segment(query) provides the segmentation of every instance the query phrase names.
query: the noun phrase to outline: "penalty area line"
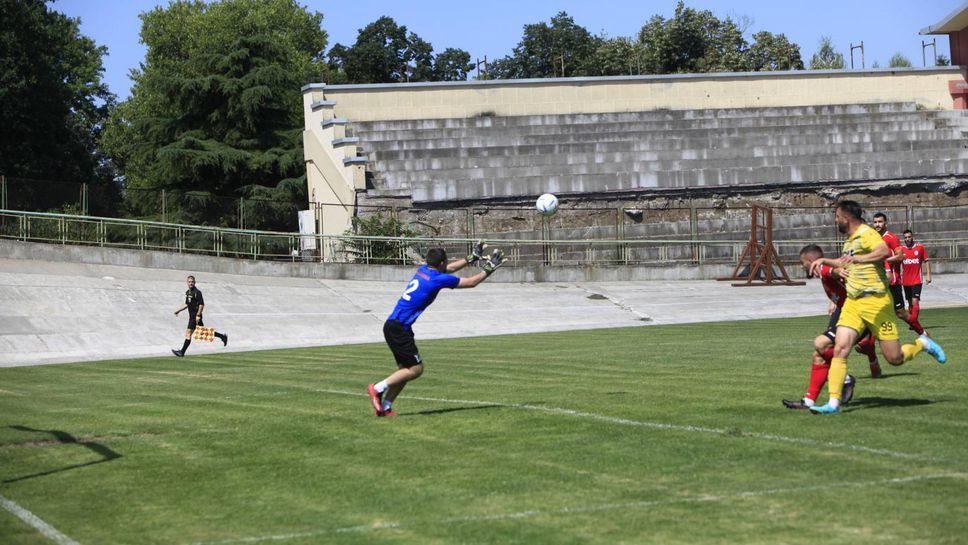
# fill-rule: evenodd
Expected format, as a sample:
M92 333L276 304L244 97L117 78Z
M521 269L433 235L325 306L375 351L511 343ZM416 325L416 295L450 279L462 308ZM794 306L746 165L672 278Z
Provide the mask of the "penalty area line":
M37 530L43 535L50 540L61 545L78 545L80 544L59 531L29 511L20 506L14 502L0 495L0 505L15 516Z
M699 426L636 420L549 406L470 400L407 396L407 399L443 403L489 406L535 411L586 419L612 424L662 430L697 433L754 439L866 453L902 459L908 459L926 462L946 462L946 460L928 457L915 454L851 444L832 442L770 434L722 429ZM316 389L317 392L353 396L366 397L367 394L340 390Z
M889 478L870 481L848 482L841 482L830 485L818 485L803 487L779 488L754 491L746 491L729 494L710 494L661 500L655 500L568 507L554 509L534 510L442 518L428 521L428 525L451 524L524 519L539 517L551 517L612 511L640 509L670 505L697 503L716 503L787 494L799 494L816 491L827 491L833 489L856 488L897 485L929 480L956 478L961 479L968 477L966 473L939 473L926 475ZM418 523L409 524L392 522L381 522L368 525L361 525L282 534L244 537L206 542L196 542L191 545L225 545L268 542L273 541L277 542L332 534L369 532L390 529L412 528L419 527Z

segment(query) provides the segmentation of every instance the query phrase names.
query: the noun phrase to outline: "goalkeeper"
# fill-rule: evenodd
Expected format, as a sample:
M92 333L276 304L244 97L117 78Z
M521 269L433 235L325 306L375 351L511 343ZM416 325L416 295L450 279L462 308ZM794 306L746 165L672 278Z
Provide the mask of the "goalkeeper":
M189 313L189 319L185 334L185 338L181 349L172 349L172 353L179 357L183 357L191 342L193 333L197 327L204 327L203 321L204 299L202 293L195 285L195 277L190 275L186 280L188 288L185 295L185 305L174 312L175 316L187 309ZM214 336L223 341L223 347L227 345L228 338L227 334L214 332Z
M495 249L488 257L484 255L486 245L482 240L474 245L471 255L448 263L445 249L435 248L428 251L423 265L414 274L384 325L384 337L395 359L398 369L379 383L368 385L368 394L377 417L396 416L392 409L393 402L408 382L417 379L423 373L424 365L415 344L412 325L435 299L439 291L444 288L473 288L480 284L505 262L503 251ZM482 271L470 277L462 278L450 274L476 262L481 262Z

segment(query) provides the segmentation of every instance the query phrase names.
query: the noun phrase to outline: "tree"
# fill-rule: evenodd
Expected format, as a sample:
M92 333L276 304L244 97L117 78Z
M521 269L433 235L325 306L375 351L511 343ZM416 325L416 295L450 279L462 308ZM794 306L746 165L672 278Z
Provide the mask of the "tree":
M643 26L638 35L638 42L644 47L643 59L647 72L659 74L674 73L696 73L744 70L746 62L744 58L747 43L743 37L743 31L730 17L720 21L710 10L700 11L686 7L681 0L677 5L674 18L667 20L658 15L654 16Z
M236 225L237 200L217 198L221 196L256 198L305 203L306 195L301 137L302 121L301 84L318 79L326 35L319 27L322 15L309 13L292 0L224 0L215 4L180 0L142 15L142 39L148 47L145 64L131 76L136 81L131 98L120 105L107 130L109 149L123 167L128 194L135 196L138 189L164 189L181 197L176 205L169 204L169 214L179 221L209 224ZM157 212L159 202L154 198L143 201L131 198L132 212L150 216ZM249 225L290 230L295 221L294 214L285 225L259 224L259 218L246 218Z
M104 123L115 100L102 80L103 72L102 58L107 50L79 32L79 20L48 9L44 0L0 0L0 174L14 177L94 183L110 189L114 172L96 147Z
M436 56L434 67L434 80L439 81L465 81L470 71L474 69L475 65L470 62L470 54L466 51L460 49L448 48Z
M415 81L441 81L464 80L470 68L470 54L460 49L449 48L434 58L432 45L391 18L384 15L376 21L359 30L356 42L350 48L336 43L329 53L329 83L389 83Z
M746 65L746 70L754 71L802 70L804 66L801 58L799 46L790 42L784 34L773 34L764 30L753 35L754 43L745 51Z
M595 52L592 64L598 71L596 75L607 76L642 74L642 48L638 43L627 37L621 37L610 39L602 36L601 44Z
M902 53L898 52L893 55L889 61L889 67L894 68L901 68L912 67L911 61L905 57Z
M594 65L594 56L601 44L602 40L594 36L586 29L576 24L573 18L565 12L561 12L551 18L551 25L544 22L525 25L522 39L514 49L512 54L494 62L490 70L492 77L499 79L580 76L599 75Z
M830 38L826 37L822 37L817 51L812 57L808 68L812 70L825 69L845 69L844 55L835 51Z
M950 66L950 60L947 56L943 54L936 55L935 62L935 66Z

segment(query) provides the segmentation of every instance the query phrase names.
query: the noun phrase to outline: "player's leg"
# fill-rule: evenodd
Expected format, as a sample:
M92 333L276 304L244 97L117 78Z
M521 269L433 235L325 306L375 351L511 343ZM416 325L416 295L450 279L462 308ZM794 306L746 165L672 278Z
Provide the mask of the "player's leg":
M393 320L388 320L384 325L384 336L387 344L393 354L398 367L396 371L378 383L368 385L368 395L377 416L386 416L390 411L393 401L402 390L406 383L419 377L423 372L423 363L416 346L412 330Z
M835 338L833 356L828 374L828 389L829 399L827 405L811 407L811 411L824 414L837 413L841 404L844 383L847 378L847 360L851 349L859 337L859 332L866 328L862 316L862 310L856 299L848 299L842 307Z
M905 307L904 300L904 290L902 286L892 284L890 287L891 294L894 304L894 312L896 317L902 320L909 325L909 327L920 335L924 335L924 329L916 319L912 319L911 315Z
M829 365L829 357L824 358L824 353L832 351L834 333L829 328L826 333L815 338L810 374L807 391L800 400L781 400L784 406L791 409L807 409L815 404L816 399L827 380Z
M876 349L875 340L868 327L860 337L855 348L856 351L865 355L868 357L871 374L871 378L880 378L882 374L877 355Z
M196 327L196 319L195 315L191 315L187 326L182 348L180 350L172 349L173 354L179 357L183 357L189 346L191 344L192 336Z
M920 302L922 288L922 284L916 284L916 285L904 287L905 296L909 302L910 309L909 313L912 327L915 331L919 331L920 334L930 336L924 329L919 322Z

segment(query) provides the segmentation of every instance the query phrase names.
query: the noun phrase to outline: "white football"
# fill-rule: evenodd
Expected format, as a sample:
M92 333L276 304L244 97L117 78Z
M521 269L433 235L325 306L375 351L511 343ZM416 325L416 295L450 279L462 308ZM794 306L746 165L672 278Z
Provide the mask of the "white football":
M538 198L535 205L537 210L543 214L548 215L554 214L558 208L558 200L556 196L549 193L545 193Z

